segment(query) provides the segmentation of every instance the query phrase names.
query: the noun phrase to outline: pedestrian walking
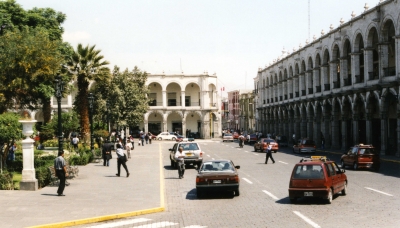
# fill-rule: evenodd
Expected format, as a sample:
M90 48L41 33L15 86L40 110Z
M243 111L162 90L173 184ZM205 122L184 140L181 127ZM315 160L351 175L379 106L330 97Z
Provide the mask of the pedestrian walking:
M178 171L179 179L185 178L184 177L185 167L184 160L183 147L179 147L178 152L176 152L175 157L176 162L177 160L178 166Z
M58 156L54 161L54 167L56 174L56 175L59 179L59 186L57 192L58 196L66 196L63 194L65 186L65 182L66 178L68 175L66 168L66 163L64 157L64 151L60 151L62 152L59 152Z
M74 149L74 151L77 151L78 148L79 138L75 135L73 139L72 138L72 142Z
M145 136L145 135L143 132L141 135L141 145L144 146Z
M119 177L120 175L120 171L121 165L123 166L127 174L127 176L128 178L130 174L126 165L127 158L126 157L125 153L124 153L121 145L119 144L117 144L117 146L116 153L118 157L117 162L117 169L118 173L115 175Z
M145 134L145 139L147 145L149 140L149 135L147 134Z
M107 142L103 144L102 149L103 165L104 166L109 166L109 160L112 159L112 154L111 152L114 146L114 144L108 141Z
M324 149L325 140L323 136L322 135L321 144L321 149Z
M296 143L296 136L294 132L292 136L293 144L294 146Z
M148 132L148 139L149 137L148 141L149 139L149 144L152 144L152 136L151 132Z
M133 150L133 148L132 144L128 138L126 145L125 146L125 147L128 157L129 160L131 157L131 150Z
M272 151L272 145L269 143L267 143L266 156L265 164L267 164L270 157L273 163L275 163L275 161L273 157L272 156L271 149Z

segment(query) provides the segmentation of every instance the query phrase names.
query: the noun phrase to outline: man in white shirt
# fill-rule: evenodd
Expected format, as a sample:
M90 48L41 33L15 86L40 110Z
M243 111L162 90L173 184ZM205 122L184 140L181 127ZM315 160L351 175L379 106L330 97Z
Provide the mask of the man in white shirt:
M175 159L178 165L178 171L179 179L185 178L184 177L184 173L185 169L184 158L185 157L183 151L183 147L179 147L178 152L175 153Z
M275 163L274 159L273 159L271 151L272 149L272 145L269 143L267 143L266 157L265 164L267 164L270 157L272 161L274 163Z

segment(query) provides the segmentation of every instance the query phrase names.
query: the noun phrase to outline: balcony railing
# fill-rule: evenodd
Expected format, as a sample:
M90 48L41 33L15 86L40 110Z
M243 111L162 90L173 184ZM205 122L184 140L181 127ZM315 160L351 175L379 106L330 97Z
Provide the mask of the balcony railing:
M392 76L396 75L396 67L390 67L386 68L383 68L384 72L384 75L385 77Z
M378 72L368 72L369 78L369 80L374 80L379 79L379 77Z
M355 75L356 82L354 83L363 83L364 81L364 75Z
M335 81L334 83L333 81L333 85L334 89L340 88L340 82L339 81Z
M351 77L344 79L344 82L345 86L350 86L352 83Z

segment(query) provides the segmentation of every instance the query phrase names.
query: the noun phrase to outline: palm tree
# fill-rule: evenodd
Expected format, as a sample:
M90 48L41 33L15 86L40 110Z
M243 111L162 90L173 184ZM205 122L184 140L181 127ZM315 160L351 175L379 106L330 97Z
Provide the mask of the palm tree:
M67 63L68 71L75 76L77 81L78 91L77 95L75 99L75 103L74 107L79 114L80 122L81 134L87 141L90 137L89 132L89 118L88 101L89 85L90 81L94 81L99 82L99 81L108 80L110 76L110 70L104 66L110 63L107 61L103 60L104 56L100 55L101 50L95 50L95 45L83 47L82 44L78 44L76 51L75 50Z

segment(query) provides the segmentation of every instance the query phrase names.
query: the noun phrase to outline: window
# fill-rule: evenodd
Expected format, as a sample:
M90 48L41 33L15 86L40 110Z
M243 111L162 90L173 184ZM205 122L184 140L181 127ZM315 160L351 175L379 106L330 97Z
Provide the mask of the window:
M199 150L198 145L195 143L184 143L180 144L180 147L184 147L183 148L184 151L191 150Z
M336 174L333 167L332 168L332 164L325 164L327 168L328 172L328 176L330 177L335 175Z
M176 97L176 93L169 93L167 94L168 102L168 106L177 106Z
M324 179L323 170L321 166L321 165L298 165L295 170L295 172L293 178L294 179Z
M150 102L149 101L149 106L157 106L157 94L155 93L149 93L148 97Z
M185 106L191 106L191 102L189 101L191 101L191 97L189 96L185 96Z

